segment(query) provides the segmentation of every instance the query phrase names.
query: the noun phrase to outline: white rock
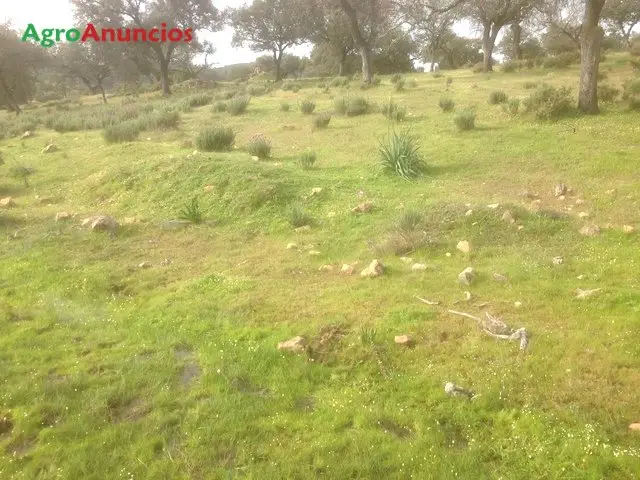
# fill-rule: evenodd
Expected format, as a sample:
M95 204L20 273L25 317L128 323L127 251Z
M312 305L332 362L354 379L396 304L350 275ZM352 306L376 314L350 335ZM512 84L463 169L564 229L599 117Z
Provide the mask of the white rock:
M413 259L410 257L400 257L400 261L401 261L406 264L410 264L413 263Z
M138 265L138 268L143 269L151 268L152 264L150 262L146 261L142 262Z
M406 346L411 346L415 343L414 342L411 336L407 335L400 335L394 337L394 342L399 345Z
M636 230L634 226L628 225L624 225L622 228L623 232L629 234L634 233Z
M580 229L579 233L582 235L586 236L590 236L590 237L598 235L600 232L600 228L596 225L586 225Z
M16 204L12 197L6 197L1 199L0 200L0 208L10 208L15 206Z
M582 199L576 199L575 202L576 207L577 206L582 205L586 202Z
M449 252L446 252L446 257L450 257L453 255Z
M562 256L555 256L557 257L553 257L552 261L553 265L560 265L564 263L564 260Z
M55 220L56 222L64 220L67 220L71 218L71 214L67 212L58 212L57 214L56 212Z
M466 267L458 276L458 282L463 285L470 285L473 280L475 277L475 270L471 267Z
M523 302L517 301L514 303L514 307L517 308L521 308L523 304L521 303Z
M311 195L317 195L319 194L324 190L320 187L314 187L313 189L312 187Z
M300 353L305 351L306 347L306 342L304 338L300 336L296 336L286 341L278 343L278 350L288 351L296 353Z
M420 271L425 271L427 270L427 266L424 264L420 263L416 263L411 266L411 270L415 272Z
M584 290L579 288L575 291L576 294L576 298L580 299L584 299L592 296L596 294L601 290L600 288L594 289Z
M369 265L366 269L362 270L361 277L365 277L374 278L382 275L384 271L384 267L382 263L378 260L374 259Z
M587 212L580 212L579 214L578 212L578 217L582 219L586 219L590 217L590 214Z
M343 264L341 270L340 269L340 274L345 275L352 275L354 271L354 266L353 266L349 264Z
M498 273L494 273L493 275L493 279L498 282L503 283L507 282L508 280L508 279L505 275Z
M311 256L318 256L322 253L319 251L315 250L311 250L307 253Z
M494 204L491 204L487 205L487 208L494 210L498 208L499 208L500 204L498 203Z
M331 272L335 269L334 268L332 265L328 265L328 264L326 265L321 265L323 266L319 267L319 271L326 272Z
M465 216L471 216L473 214L473 210L471 209L470 209L465 212Z
M470 252L471 248L471 246L469 242L465 240L463 240L458 242L456 248L461 252L466 254Z
M287 244L286 249L290 250L293 249L297 249L298 247L299 246L295 243L292 242Z

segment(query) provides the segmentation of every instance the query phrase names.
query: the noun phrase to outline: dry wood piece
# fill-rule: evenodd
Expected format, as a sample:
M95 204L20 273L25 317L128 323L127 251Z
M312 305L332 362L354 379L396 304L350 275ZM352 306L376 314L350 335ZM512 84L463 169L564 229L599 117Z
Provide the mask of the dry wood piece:
M438 305L441 303L438 301L430 301L426 299L422 298L418 296L415 296L415 298L428 305Z
M475 320L483 331L490 336L500 339L509 340L520 340L520 349L524 351L528 348L529 340L528 332L525 328L521 328L514 331L509 327L499 318L486 313L486 319L481 318L464 312L460 312L452 310L448 310L449 313L461 316Z

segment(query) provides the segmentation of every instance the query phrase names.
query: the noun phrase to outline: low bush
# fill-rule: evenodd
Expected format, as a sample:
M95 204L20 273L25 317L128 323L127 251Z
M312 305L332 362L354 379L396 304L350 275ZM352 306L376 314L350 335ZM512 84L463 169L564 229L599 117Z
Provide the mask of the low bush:
M566 52L558 55L545 58L542 64L543 68L565 68L571 65L578 63L580 60L580 53L576 51L577 52Z
M420 155L418 142L416 137L406 131L401 133L393 132L386 140L381 142L378 149L379 159L380 164L384 172L394 174L406 179L414 178L424 174L427 168L426 164Z
M508 99L508 97L506 93L502 91L494 91L490 93L488 103L492 105L502 104L506 102Z
M290 110L290 104L287 102L284 101L280 102L280 110L284 112L286 112Z
M373 106L366 98L357 96L350 96L346 97L337 98L334 102L335 109L337 113L349 116L355 116L368 113L372 110Z
M196 138L196 145L199 150L206 151L223 151L231 149L235 141L235 133L231 127L219 126L215 126L213 127L209 127L201 131Z
M245 112L250 102L250 95L241 95L243 96L238 96L231 99L227 101L227 110L231 116L236 116L242 114Z
M614 87L604 84L600 84L602 85L598 85L598 100L604 103L614 103L617 99L620 94L620 90Z
M441 97L439 101L439 106L443 112L448 112L452 111L455 107L455 102L451 99L447 97Z
M305 99L300 102L300 109L303 114L312 114L315 109L316 105L312 100Z
M267 88L265 85L261 85L253 84L255 85L250 85L247 89L247 93L252 96L259 96L264 94L267 92Z
M406 83L405 79L401 77L395 82L394 83L394 89L399 92L404 90L405 84Z
M302 153L298 158L297 163L301 168L308 169L312 168L316 161L317 157L316 153L311 151L307 151Z
M186 220L196 224L202 223L204 217L197 197L193 197L181 210L178 217L182 220Z
M311 226L314 222L313 218L304 208L297 204L289 206L288 213L288 218L289 222L292 227L297 228L305 226Z
M402 79L402 75L398 74L393 74L392 76L391 74L390 81L393 85Z
M227 110L227 103L222 101L217 101L213 106L213 111L216 112L226 112Z
M523 84L524 89L533 89L538 87L538 83L536 82L528 81Z
M153 113L141 118L138 122L143 130L150 129L154 129L167 130L177 128L180 120L180 113L176 111L158 111L160 112Z
M254 134L250 139L247 145L247 149L250 154L259 158L260 159L268 159L271 153L272 146L269 140L262 134Z
M187 97L186 101L189 106L193 108L207 105L211 103L213 99L212 95L202 94L198 94Z
M330 85L333 87L343 87L348 85L350 81L348 77L336 77L331 81Z
M466 131L471 130L475 128L475 121L477 116L474 110L467 108L456 113L453 120L455 124L459 131Z
M381 110L383 115L388 119L392 121L402 121L406 116L407 112L406 107L399 105L392 100L394 99L390 99L387 103L383 105Z
M556 120L570 113L572 109L573 102L570 89L566 87L555 88L547 84L543 84L525 100L524 104L526 112L533 112L537 120Z
M104 129L103 133L103 137L107 143L115 143L130 142L135 140L138 138L140 131L140 127L137 121L128 121L110 126Z
M521 102L520 99L514 98L509 100L504 104L503 105L504 110L509 114L513 116L517 115L518 114Z
M314 129L322 129L328 127L332 116L330 112L323 112L314 116L312 122Z

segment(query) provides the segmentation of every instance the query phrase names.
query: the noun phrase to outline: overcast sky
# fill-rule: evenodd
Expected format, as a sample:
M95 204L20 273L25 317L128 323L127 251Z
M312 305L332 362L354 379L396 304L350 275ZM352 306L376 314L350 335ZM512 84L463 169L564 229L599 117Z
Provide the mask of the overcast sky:
M2 4L0 15L0 22L10 21L14 28L22 32L32 22L38 31L47 28L69 28L74 25L73 18L73 11L69 0L0 0ZM221 65L226 65L238 63L247 63L253 61L259 54L253 52L247 48L231 48L232 29L228 28L220 32L204 34L204 38L212 41L216 48L216 54L208 61ZM247 2L243 0L213 0L214 5L220 9L227 7L238 7ZM309 55L309 47L301 46L288 51L288 53L299 55ZM468 25L461 25L456 28L459 34L468 34Z

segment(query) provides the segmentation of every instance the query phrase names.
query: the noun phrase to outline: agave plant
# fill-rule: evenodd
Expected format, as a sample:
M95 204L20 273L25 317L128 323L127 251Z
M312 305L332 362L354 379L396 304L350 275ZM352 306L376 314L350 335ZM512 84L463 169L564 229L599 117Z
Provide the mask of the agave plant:
M426 171L427 167L419 152L419 146L416 137L412 136L407 130L401 133L393 132L385 141L380 143L379 148L380 163L383 170L388 173L393 173L407 179L415 178L421 175Z

